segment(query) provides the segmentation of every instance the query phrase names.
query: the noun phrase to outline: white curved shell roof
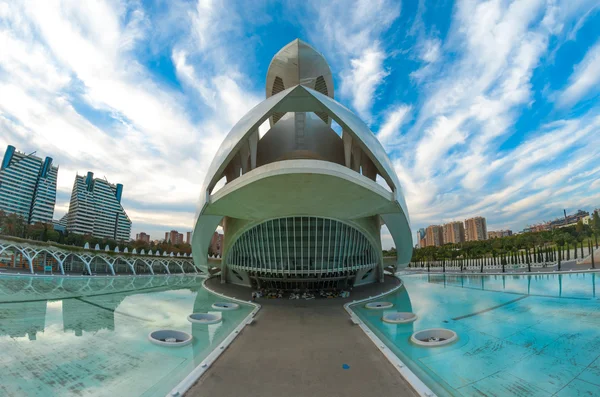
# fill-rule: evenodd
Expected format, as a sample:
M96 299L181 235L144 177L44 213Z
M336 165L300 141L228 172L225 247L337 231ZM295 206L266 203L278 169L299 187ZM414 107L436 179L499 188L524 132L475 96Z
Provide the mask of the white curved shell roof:
M400 183L386 151L365 123L356 115L333 98L333 81L330 69L322 55L301 40L295 40L278 52L272 61L267 74L267 98L248 112L235 124L218 149L206 174L193 239L194 258L197 266L205 267L209 238L225 216L240 219L251 219L250 213L259 218L310 213L315 216L344 216L343 207L354 214L347 214L346 219L361 216L380 216L389 229L398 251L398 264L407 264L412 254L412 236L408 212ZM314 139L325 135L299 132L311 127L311 119L305 118L302 113L314 113L324 122L323 126L329 129L328 122L334 119L344 132L341 139L332 132L335 146L343 151L344 161L332 161L330 156L319 156L313 146L304 143L291 145L293 140ZM269 133L284 133L289 135L284 142L274 138L264 148L271 148L275 145L290 147L278 149L276 156L257 163L258 127L269 118L273 129ZM298 186L304 182L305 203L288 204L290 208L281 207L295 198L290 196L281 203L269 200L276 187L271 186L278 178L286 183L296 177ZM321 197L321 205L311 213L310 203L323 192L338 184L340 193L369 197L363 204L370 208L350 208L349 203L339 204L340 209L324 205L323 200L339 200L339 195L328 193L331 197ZM374 181L378 174L386 181L392 192L378 192L383 188ZM286 150L293 154L310 150L314 157L284 157ZM228 183L222 190L213 194L214 187L226 175ZM290 119L286 112L301 116ZM264 197L253 203L248 202L258 197ZM276 196L284 196L286 191L282 190ZM310 171L307 167L322 167ZM284 120L278 129L279 120ZM305 174L313 177L304 178Z
M273 95L273 88L276 77L280 77L283 83L284 89L299 85L303 85L315 90L316 80L321 75L325 81L327 88L327 95L334 98L334 88L332 74L328 64L324 57L308 44L298 39L296 39L285 46L274 56L268 69L266 81L266 96L267 98Z

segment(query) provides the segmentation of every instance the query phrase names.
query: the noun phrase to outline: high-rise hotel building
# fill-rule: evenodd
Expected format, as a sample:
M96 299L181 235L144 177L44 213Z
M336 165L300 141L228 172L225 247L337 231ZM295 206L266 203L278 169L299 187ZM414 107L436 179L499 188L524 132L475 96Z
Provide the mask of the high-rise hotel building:
M27 223L32 224L37 222L48 223L52 222L56 197L56 187L58 167L52 165L53 159L49 157L43 159L34 155L35 152L29 155L16 151L14 146L9 145L0 166L0 209L7 213L14 213L24 218Z
M121 198L123 190L123 184L111 184L107 180L93 177L93 172L88 172L86 176L76 176L71 197L69 211L66 215L66 225L68 231L83 234L90 234L95 237L108 238L119 240L130 240L131 222L121 204Z

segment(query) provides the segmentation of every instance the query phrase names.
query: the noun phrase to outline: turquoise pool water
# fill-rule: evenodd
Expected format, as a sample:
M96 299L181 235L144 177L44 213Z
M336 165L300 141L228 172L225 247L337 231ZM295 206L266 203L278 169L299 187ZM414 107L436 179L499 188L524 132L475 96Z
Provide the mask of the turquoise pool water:
M433 391L440 396L600 396L600 301L596 291L600 276L593 273L575 273L562 275L502 276L416 275L401 275L404 286L396 292L381 299L395 303L393 309L380 311L365 309L363 304L353 305L352 309L371 330ZM429 328L447 328L456 331L460 340L448 346L429 348L417 347L409 341L412 332ZM385 323L380 319L386 311L412 311L420 317L412 324L394 325Z
M243 305L237 310L223 312L223 322L212 325L190 324L186 317L193 312L215 312L211 307L212 303L224 300L211 294L201 287L202 278L196 276L89 278L60 277L46 278L5 276L0 279L0 396L164 396L193 370L252 310L251 306ZM163 328L181 330L192 334L194 338L192 345L174 348L157 346L147 341L148 332Z

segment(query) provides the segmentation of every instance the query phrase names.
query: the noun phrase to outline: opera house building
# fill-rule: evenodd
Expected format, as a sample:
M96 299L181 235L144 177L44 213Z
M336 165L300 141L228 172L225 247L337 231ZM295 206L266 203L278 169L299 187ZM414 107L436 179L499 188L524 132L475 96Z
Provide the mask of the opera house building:
M334 99L334 86L331 70L323 56L303 41L295 40L284 47L272 59L266 78L266 98L239 120L226 137L215 155L204 182L192 242L194 262L201 270L208 271L208 251L214 231L221 224L224 233L223 252L220 268L222 282L251 286L287 289L306 288L344 288L380 281L384 278L381 238L381 227L386 224L397 250L397 268L407 266L412 254L412 240L406 203L394 168L383 147L369 128L359 117ZM263 136L259 136L259 126L268 120L270 128ZM333 120L340 128L340 135L331 127Z

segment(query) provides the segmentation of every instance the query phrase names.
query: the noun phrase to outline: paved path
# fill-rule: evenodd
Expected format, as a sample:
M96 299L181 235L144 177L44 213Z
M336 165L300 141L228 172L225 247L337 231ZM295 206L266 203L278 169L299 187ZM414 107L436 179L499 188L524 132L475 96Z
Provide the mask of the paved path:
M289 397L322 396L329 397L378 396L417 396L413 390L374 345L358 326L352 324L342 306L348 300L337 298L333 299L297 300L259 300L263 307L253 324L246 327L242 333L185 396L230 397L246 396L275 397ZM209 286L222 292L245 299L250 297L250 289L220 284L212 279ZM353 289L351 301L378 294L382 289L382 284ZM387 277L384 290L389 290L397 281ZM343 369L344 364L349 365L349 369Z

